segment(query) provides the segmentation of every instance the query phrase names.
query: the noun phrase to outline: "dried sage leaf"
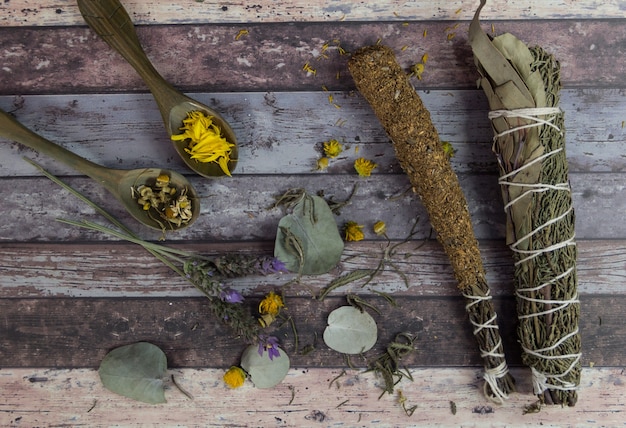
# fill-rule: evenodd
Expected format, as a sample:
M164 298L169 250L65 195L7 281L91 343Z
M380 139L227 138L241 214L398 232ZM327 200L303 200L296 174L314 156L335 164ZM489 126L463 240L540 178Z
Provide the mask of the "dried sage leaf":
M322 197L306 194L294 206L292 212L284 216L279 222L274 251L274 256L283 262L290 271L302 274L321 274L326 273L336 266L339 261L344 248L344 244L338 229L333 213L325 200Z

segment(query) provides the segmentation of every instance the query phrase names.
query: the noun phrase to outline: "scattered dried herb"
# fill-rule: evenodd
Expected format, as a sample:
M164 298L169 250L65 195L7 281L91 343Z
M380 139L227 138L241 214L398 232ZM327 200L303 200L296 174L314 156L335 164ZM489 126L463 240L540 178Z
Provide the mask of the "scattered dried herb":
M457 407L455 402L453 401L449 401L450 409L450 410L453 415L456 415L457 411Z
M401 360L415 350L415 344L417 337L409 333L399 333L387 347L385 352L369 363L367 371L372 371L383 378L384 384L383 391L379 398L385 393L393 394L395 385L404 378L413 379L408 369L399 367Z
M409 408L408 409L406 404L408 400L406 396L403 394L402 390L398 390L398 401L407 416L411 417L417 409L419 407L416 405L414 405Z

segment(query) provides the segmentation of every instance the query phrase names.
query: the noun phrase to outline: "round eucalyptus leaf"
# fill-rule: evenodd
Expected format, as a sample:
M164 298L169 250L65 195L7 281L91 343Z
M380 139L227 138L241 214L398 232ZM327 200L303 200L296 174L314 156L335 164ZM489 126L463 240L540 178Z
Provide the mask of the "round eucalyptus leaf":
M291 213L285 216L279 221L274 252L275 257L282 261L291 272L300 272L304 274L321 274L326 273L336 266L339 261L344 248L344 243L339 232L334 215L325 200L318 196L305 194L303 198L295 205Z
M374 319L366 312L362 312L358 309L352 306L343 306L331 312L328 317L327 326L323 334L323 338L326 345L335 351L347 354L359 354L367 351L373 347L377 340L377 325Z
M167 369L167 358L161 349L154 345L146 342L140 342L133 344L119 347L109 352L104 358L100 365L98 372L103 385L111 391L126 397L150 404L166 403L164 393L163 378Z
M283 349L278 348L280 356L275 356L271 361L266 352L261 355L258 352L258 345L250 345L243 353L241 361L241 366L249 375L251 380L257 388L270 388L280 383L286 376L290 367L290 361L288 356Z

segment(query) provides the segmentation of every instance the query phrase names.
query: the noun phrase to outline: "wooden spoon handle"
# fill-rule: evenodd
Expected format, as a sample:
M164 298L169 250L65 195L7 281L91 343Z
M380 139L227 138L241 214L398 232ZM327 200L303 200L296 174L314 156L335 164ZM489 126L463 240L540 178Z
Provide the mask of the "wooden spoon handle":
M94 163L50 141L30 130L23 125L5 111L0 110L0 137L15 141L36 151L52 158L92 178L101 183L108 188L117 188L111 184L120 178L123 172L119 170L109 169Z
M131 66L137 71L153 93L161 89L165 86L171 86L162 77L154 67L146 55L137 36L133 23L127 12L119 0L77 0L78 7L87 24L110 46L122 55Z

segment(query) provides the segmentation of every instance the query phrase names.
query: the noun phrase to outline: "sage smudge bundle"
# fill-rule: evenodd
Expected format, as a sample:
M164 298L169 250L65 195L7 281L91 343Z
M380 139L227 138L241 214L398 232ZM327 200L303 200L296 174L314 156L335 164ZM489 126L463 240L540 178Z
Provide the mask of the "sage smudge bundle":
M559 109L560 67L558 61L540 47L529 48L510 33L491 39L481 30L478 16L487 0L482 0L470 26L469 39L481 78L479 82L488 98L491 111L489 115L495 133L493 150L498 160L502 195L506 214L506 239L514 257L519 339L523 350L522 361L531 368L534 391L543 403L575 405L581 370L581 343L578 325L580 306L577 289L574 219L565 148L563 112Z

